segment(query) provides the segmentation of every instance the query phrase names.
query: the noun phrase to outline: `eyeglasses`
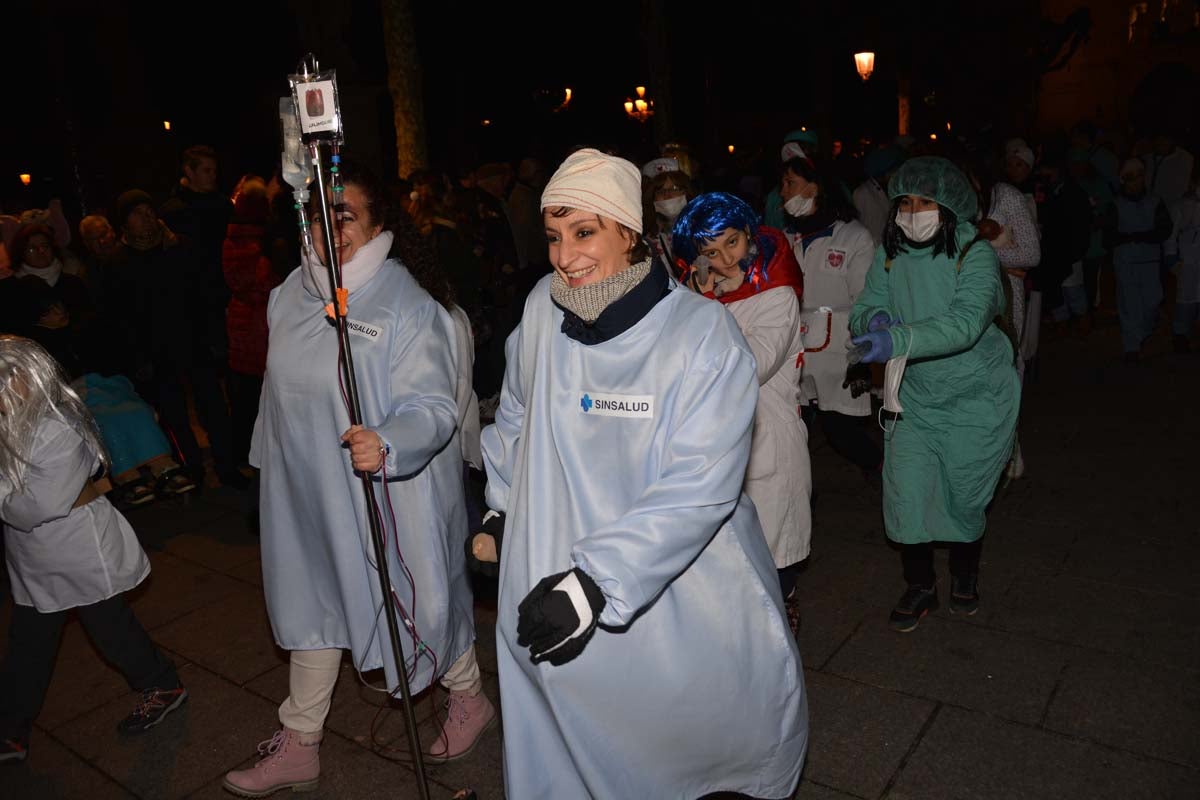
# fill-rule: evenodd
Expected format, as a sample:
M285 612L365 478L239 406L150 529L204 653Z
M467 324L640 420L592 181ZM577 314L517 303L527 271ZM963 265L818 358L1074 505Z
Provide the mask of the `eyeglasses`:
M48 252L51 250L51 245L47 243L41 244L29 244L26 248L25 253Z

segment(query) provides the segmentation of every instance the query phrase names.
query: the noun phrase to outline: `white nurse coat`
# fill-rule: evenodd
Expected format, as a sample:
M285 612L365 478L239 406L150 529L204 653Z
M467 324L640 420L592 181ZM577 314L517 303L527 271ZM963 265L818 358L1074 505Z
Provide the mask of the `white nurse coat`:
M351 423L339 388L337 334L324 313L324 302L302 286L302 270L296 270L272 292L268 308L270 342L264 385L251 450L251 463L262 470L260 510L264 590L276 642L286 650L349 648L361 670L384 667L389 688L397 684L368 524L365 496L340 437ZM388 261L363 286L349 295L348 318L364 424L391 445L384 470L374 476L388 544L389 571L393 587L431 653L418 658L409 676L413 690L425 689L474 642L472 597L465 570L466 514L457 428L455 334L451 318L397 261ZM411 666L414 644L401 625L403 651Z
M32 465L27 472L24 491L17 493L7 479L0 475L0 517L3 521L6 558L14 602L47 613L98 603L135 587L148 576L151 566L128 521L103 495L78 508L71 507L102 461L79 431L50 416L39 425L29 454Z
M877 247L869 231L857 221L835 221L827 231L809 237L806 247L800 234L788 232L787 236L804 276L804 314L823 330L826 323L821 307L832 308L832 318L829 324L829 343L823 350L806 350L804 373L801 383L801 399L804 405L816 400L821 409L851 416L868 416L871 410L869 392L854 398L843 385L848 364L846 358L850 338L849 313L863 287Z
M504 729L506 795L524 800L543 798L694 798L723 789L769 798L790 796L797 783L807 744L807 708L799 654L784 613L775 569L753 508L741 488L750 449L752 421L758 389L753 356L731 317L718 305L676 285L639 322L610 340L587 346L561 333L564 313L551 302L548 276L530 294L521 324L508 340L506 374L495 424L482 433L490 507L508 513L500 563L497 644ZM594 579L607 600L594 635L579 657L561 666L531 663L528 649L517 645L518 604L542 578L577 566Z
M800 303L792 286L782 286L724 305L735 319L755 358L757 378L760 385L753 428L752 448L743 488L757 510L761 525L776 566L782 568L803 560L810 554L812 525L810 503L812 479L806 427L798 410L803 345L800 321Z

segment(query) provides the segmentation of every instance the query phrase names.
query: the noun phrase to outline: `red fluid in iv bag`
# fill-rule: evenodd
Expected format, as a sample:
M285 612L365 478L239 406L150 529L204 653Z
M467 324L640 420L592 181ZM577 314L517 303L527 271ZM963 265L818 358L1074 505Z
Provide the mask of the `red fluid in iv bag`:
M324 96L322 90L318 89L307 89L305 92L305 101L307 114L310 118L323 116L325 112Z

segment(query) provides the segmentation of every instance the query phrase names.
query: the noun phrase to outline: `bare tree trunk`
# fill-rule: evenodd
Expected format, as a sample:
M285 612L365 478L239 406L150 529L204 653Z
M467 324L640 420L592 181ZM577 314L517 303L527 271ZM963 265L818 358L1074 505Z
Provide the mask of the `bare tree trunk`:
M643 30L649 71L649 85L652 98L655 102L655 113L653 120L657 148L660 148L675 137L672 122L671 76L668 46L667 18L663 0L643 0L642 9Z
M393 103L397 153L397 165L399 177L405 177L415 170L426 166L428 157L426 140L422 85L422 74L416 45L415 22L409 0L381 0L381 11L383 19L385 48L388 66L388 84Z

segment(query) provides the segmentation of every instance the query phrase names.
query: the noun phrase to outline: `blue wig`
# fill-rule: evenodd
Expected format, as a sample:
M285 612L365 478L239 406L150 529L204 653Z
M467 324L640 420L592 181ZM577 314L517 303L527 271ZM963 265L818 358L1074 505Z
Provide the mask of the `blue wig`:
M759 236L760 219L748 204L736 196L722 192L713 192L697 196L687 204L678 217L672 230L672 248L676 257L686 266L693 265L706 242L716 239L727 229L748 230L750 241L757 245L757 255L762 257L763 265L770 263L774 255L774 242L768 237ZM756 255L753 248L741 266L744 271L748 271Z

